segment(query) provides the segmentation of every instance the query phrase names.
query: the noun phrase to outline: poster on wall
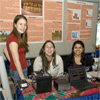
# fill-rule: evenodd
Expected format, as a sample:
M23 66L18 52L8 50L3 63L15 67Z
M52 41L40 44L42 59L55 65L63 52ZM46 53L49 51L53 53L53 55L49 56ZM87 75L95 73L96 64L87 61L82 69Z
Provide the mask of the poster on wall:
M78 39L84 41L90 41L91 39L91 35L92 23L93 7L93 3L89 3L88 1L88 3L83 1L82 2L72 1L68 0L67 7L67 20L66 24L67 22L66 27L66 41L74 41Z
M62 27L63 5L63 0L0 0L0 44L6 43L7 38L11 31L12 31L13 25L13 21L15 16L20 14L25 15L28 21L28 28L27 32L28 38L28 43L38 43L43 42L47 40L58 41L56 42L61 42L63 41ZM5 32L6 33L7 31L7 36L6 36ZM3 38L5 38L6 37L5 41Z
M42 16L43 7L42 3L43 4L42 0L21 0L21 14L23 15L36 16Z
M62 39L63 37L62 34L63 36L62 32L63 34L62 29L62 20L63 12L62 14L63 10L63 0L44 0L44 39L45 41L49 39L49 40L56 41L64 41Z

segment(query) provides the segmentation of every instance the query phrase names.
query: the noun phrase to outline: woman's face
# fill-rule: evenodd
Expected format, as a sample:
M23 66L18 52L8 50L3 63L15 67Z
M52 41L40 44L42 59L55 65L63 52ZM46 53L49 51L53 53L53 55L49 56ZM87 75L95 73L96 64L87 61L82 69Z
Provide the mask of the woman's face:
M55 48L54 48L52 43L51 42L47 42L49 43L46 43L44 51L46 56L52 56L52 55L54 52Z
M27 27L27 23L25 19L22 18L18 20L18 21L15 25L15 26L17 30L20 34L24 33Z
M79 56L80 54L81 56L81 52L82 53L84 49L81 44L76 44L74 47L74 51L75 55Z

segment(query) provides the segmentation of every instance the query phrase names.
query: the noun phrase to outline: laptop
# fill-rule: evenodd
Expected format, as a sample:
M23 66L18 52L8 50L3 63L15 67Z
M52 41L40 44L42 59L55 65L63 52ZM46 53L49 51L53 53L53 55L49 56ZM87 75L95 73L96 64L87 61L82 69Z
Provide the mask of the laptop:
M69 67L68 70L69 74L69 78L71 85L79 90L83 90L97 87L97 86L89 82L88 82L86 73L85 68L85 66L81 65L83 66Z

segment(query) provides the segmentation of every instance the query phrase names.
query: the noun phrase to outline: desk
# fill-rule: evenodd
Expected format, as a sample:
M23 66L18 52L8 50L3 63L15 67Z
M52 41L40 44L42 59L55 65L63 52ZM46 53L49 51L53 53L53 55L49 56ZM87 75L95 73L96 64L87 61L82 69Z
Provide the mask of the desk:
M71 98L83 96L94 94L100 93L100 83L95 82L94 84L97 85L97 88L93 88L82 91L80 91L76 89L73 87L72 86L70 91L64 91L60 92L56 91L56 90L53 86L53 81L52 83L52 91L50 92L38 94L37 95L32 87L32 85L29 85L29 87L23 90L22 93L24 100L56 100L68 98ZM76 100L78 99L73 99Z

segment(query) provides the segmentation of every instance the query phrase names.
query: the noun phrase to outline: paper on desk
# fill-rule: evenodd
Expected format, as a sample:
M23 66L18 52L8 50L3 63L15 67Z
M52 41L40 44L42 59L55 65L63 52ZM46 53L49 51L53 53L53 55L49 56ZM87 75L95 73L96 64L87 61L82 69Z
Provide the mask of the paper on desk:
M93 77L97 77L97 72L93 71L89 72L87 72L87 75L89 75ZM100 78L100 75L99 76Z

